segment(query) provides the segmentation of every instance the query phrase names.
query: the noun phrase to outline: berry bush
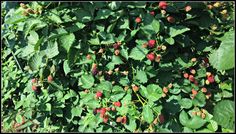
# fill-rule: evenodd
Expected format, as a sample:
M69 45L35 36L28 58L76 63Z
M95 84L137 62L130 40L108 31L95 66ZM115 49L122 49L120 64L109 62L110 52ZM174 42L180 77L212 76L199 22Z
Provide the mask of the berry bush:
M1 102L2 132L8 132L234 132L235 128L234 77L234 7L234 2L162 2L22 2L1 2L2 14L1 34L2 48L1 55L2 71Z

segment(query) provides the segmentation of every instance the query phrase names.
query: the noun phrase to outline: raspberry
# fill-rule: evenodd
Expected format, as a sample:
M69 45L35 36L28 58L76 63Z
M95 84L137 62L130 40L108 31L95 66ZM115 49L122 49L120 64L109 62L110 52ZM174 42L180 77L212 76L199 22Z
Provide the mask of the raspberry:
M164 93L168 93L168 88L164 87L163 86L163 91Z
M192 89L192 94L195 95L198 93L196 90Z
M161 10L161 14L165 15L166 13L166 11L165 10Z
M96 67L92 69L92 74L95 75L99 72L98 71Z
M112 108L108 107L107 106L106 111L110 111L111 109Z
M49 74L48 78L47 78L49 83L51 83L53 81L53 77L50 75Z
M194 80L194 83L197 87L198 85L198 81L196 80Z
M209 80L207 80L205 81L206 85L209 85L210 84Z
M208 92L206 91L208 90L204 87L200 90L204 93Z
M159 1L159 8L164 9L168 8L167 7L167 3L165 1L161 1L160 3Z
M154 13L156 12L152 11L149 13L153 16L156 14Z
M36 83L37 80L34 78L33 80L32 78L32 83Z
M122 121L123 118L121 117L117 117L116 122L118 122L118 123Z
M151 53L147 55L147 58L151 61L153 61L155 58L155 54L153 53Z
M201 113L201 117L203 120L206 116L206 114L205 113Z
M96 96L96 98L102 97L103 94L101 93L103 92L97 91Z
M214 75L211 75L207 77L207 80L210 82L208 83L212 83L216 80L214 80Z
M102 116L106 113L106 108L101 108L100 113L101 117Z
M173 84L171 82L168 86L168 88L172 88L173 86Z
M185 9L186 12L188 12L192 9L191 6L186 6Z
M159 117L159 119L160 123L164 123L164 115L160 114Z
M114 107L112 107L111 110L114 111L117 109Z
M118 101L119 102L114 102L114 105L118 107L122 106L120 105L122 104Z
M103 120L104 123L107 123L109 118L109 116L108 115L104 115Z
M161 48L164 52L166 50L166 46L164 45L162 45Z
M189 81L194 82L195 80L194 76L193 75L189 75Z
M137 17L135 20L136 23L140 23L142 21L140 17Z
M184 78L188 79L187 78L189 77L188 73L184 73Z
M120 54L120 51L119 50L115 50L115 52L114 52L116 56Z
M37 89L37 88L34 84L32 87L32 90L36 91Z
M171 16L168 16L167 19L168 22L173 23L175 22L175 18Z
M195 74L196 74L196 70L195 69L191 69L190 72L190 73Z
M155 40L149 40L148 42L148 46L151 48L153 48L155 46L156 42Z
M116 42L113 46L114 49L118 49L120 46L121 45L117 43Z
M196 62L197 59L196 58L192 58L191 60L192 62Z
M132 88L134 92L137 92L139 89L139 87L135 85L133 85Z
M89 60L91 59L91 55L89 54L85 57Z
M127 121L127 117L125 116L123 116L121 123L124 124L126 124Z

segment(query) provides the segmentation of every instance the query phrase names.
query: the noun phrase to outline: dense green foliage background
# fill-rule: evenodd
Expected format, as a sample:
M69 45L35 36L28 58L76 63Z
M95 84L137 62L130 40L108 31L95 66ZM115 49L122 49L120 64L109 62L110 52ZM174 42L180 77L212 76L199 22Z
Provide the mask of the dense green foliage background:
M234 77L234 38L235 34L234 23L234 2L168 2L166 7L160 6L160 2L26 2L22 4L15 2L1 2L1 10L1 25L2 57L1 106L2 128L4 132L133 132L233 132L235 128ZM155 47L150 47L150 40L155 40ZM149 60L153 53L155 60ZM99 92L102 96L98 97Z

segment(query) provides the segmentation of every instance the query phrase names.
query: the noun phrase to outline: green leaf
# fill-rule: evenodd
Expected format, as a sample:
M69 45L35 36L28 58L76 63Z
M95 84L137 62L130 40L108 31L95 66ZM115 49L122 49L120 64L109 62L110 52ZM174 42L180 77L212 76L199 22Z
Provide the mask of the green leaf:
M82 108L77 106L78 107L73 107L71 110L72 116L81 116L82 112Z
M58 48L58 44L56 40L54 43L52 41L48 41L48 45L46 50L46 54L48 58L52 58L58 55L59 53Z
M73 26L65 28L68 32L72 33L82 29L87 25L82 24L84 23L76 22Z
M69 52L69 50L72 44L74 43L75 39L75 35L72 33L70 33L70 34L62 36L59 38L59 42L60 46L61 46L67 51L65 52Z
M86 74L82 75L79 82L80 82L82 88L88 89L92 87L94 83L94 81L95 81L93 76L90 74Z
M112 63L115 65L119 65L124 63L119 56L113 55L112 58Z
M16 117L16 122L18 123L22 123L22 116L19 114L17 114Z
M99 84L98 85L96 89L96 91L103 91L104 95L107 97L111 96L110 95L110 91L112 90L112 86L111 82L107 81L104 81Z
M108 9L100 9L98 12L96 18L95 16L95 20L106 19L111 15L115 13Z
M173 45L175 42L175 40L171 37L167 38L165 40L168 44Z
M47 23L44 22L38 19L29 19L26 23L25 30L24 28L25 38L26 38L29 32L33 30L36 31L40 29L45 27L46 25L47 27Z
M192 107L192 100L191 100L187 98L184 98L180 100L179 103L180 104L182 108L188 109Z
M146 33L148 35L155 34L159 32L160 30L160 22L154 18L154 17L149 14L147 14L144 18L144 26L140 28L145 32L143 33Z
M185 32L190 30L190 29L184 26L172 26L171 28L170 26L169 33L170 37L174 37Z
M123 125L126 127L124 128L126 128L132 132L134 132L137 126L136 122L134 118L130 118L130 116L128 117L129 121L128 124Z
M143 106L143 109L142 114L145 121L149 123L153 123L152 122L154 118L154 116L151 108L147 105Z
M121 18L117 24L118 28L121 29L130 29L129 26L129 19L127 18Z
M68 60L65 60L63 64L63 68L66 75L71 71L70 67L68 63Z
M119 86L117 86L117 85L113 87L112 91L112 95L110 97L112 101L117 101L121 99L125 94L125 92L123 88Z
M211 65L219 71L222 70L228 70L234 68L234 36L234 31L232 31L225 33L226 34L222 37L222 41L220 47L216 50L212 52L209 56L209 61Z
M54 13L49 13L51 14L47 15L48 19L49 19L54 22L58 24L63 23L60 17L58 17L60 16Z
M179 116L180 123L184 126L189 128L196 129L197 129L203 126L203 125L207 122L200 117L198 116L193 116L193 118L189 119L188 115L183 109Z
M129 57L135 60L139 60L139 61L143 60L146 56L146 55L148 52L148 50L140 46L136 46L136 47L132 49L130 54Z
M208 129L214 132L217 131L218 127L218 125L216 121L212 120L210 120L210 122L207 126Z
M194 97L193 101L193 105L201 107L204 107L206 103L206 99L205 94L200 91L200 93L199 91L195 97Z
M28 43L31 45L35 45L39 39L39 38L38 34L34 31L30 31L30 36L28 36Z
M124 47L120 50L121 57L122 55L127 61L129 57L128 56L128 48Z
M100 45L100 41L98 37L96 37L98 36L94 37L87 41L92 45Z
M136 76L134 77L138 80L139 80L140 83L146 83L148 81L147 76L145 71L142 71L138 70Z
M161 98L162 94L162 88L157 85L153 84L149 84L147 87L147 92L146 96L149 100L154 101L159 100Z
M91 14L87 11L83 9L79 9L75 12L74 12L76 16L76 19L80 22L85 23L91 21L93 18Z
M227 100L223 100L216 104L216 107L215 105L213 115L213 120L214 120L220 125L225 128L231 129L233 130L236 128L234 127L235 121L235 105L233 101Z
M120 7L121 3L122 2L112 1L114 2L110 2L108 5L108 7L112 10L116 10Z
M30 68L30 69L34 71L39 69L42 63L42 60L44 59L42 59L44 55L41 53L37 53L35 54L30 58L28 63Z

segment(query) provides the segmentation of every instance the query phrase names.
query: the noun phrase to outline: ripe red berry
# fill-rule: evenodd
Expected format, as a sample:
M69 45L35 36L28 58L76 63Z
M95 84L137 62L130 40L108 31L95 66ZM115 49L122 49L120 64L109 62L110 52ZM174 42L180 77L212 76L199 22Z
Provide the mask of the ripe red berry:
M184 78L188 79L187 78L189 77L188 73L184 73Z
M148 42L148 46L151 48L153 48L155 46L156 42L155 40L149 40Z
M119 102L114 102L114 105L118 107L122 106L120 105L122 104L118 101Z
M32 78L32 83L36 83L36 78L34 78L33 80Z
M147 58L151 61L153 61L155 58L155 54L153 53L149 53L147 56Z
M168 8L167 7L167 3L165 1L161 1L160 3L159 1L159 8L164 9Z
M106 108L101 108L100 112L103 116L106 112Z
M211 75L207 77L207 80L211 83L212 83L216 80L214 80L214 75Z
M135 20L136 23L140 23L142 21L140 17L137 17Z
M164 121L164 116L165 115L161 114L160 113L159 118L160 123L164 123L165 119Z
M126 124L127 121L127 117L125 116L123 116L121 123L124 124Z
M32 87L32 90L36 91L37 89L37 88L34 84Z
M49 83L51 83L53 81L53 77L50 75L49 74L48 78L47 78Z
M156 14L154 13L156 12L152 11L149 13L153 16Z
M193 75L189 75L189 81L194 82L195 80L194 76Z
M167 19L168 22L173 23L175 22L175 18L171 16L168 16Z
M113 46L114 49L118 49L119 48L121 44L119 43L115 43Z
M103 92L97 91L96 96L96 98L102 97L103 94L101 93Z
M192 9L191 6L186 6L185 9L186 12L188 12Z
M204 87L200 90L204 93L208 92L206 91L208 90Z

